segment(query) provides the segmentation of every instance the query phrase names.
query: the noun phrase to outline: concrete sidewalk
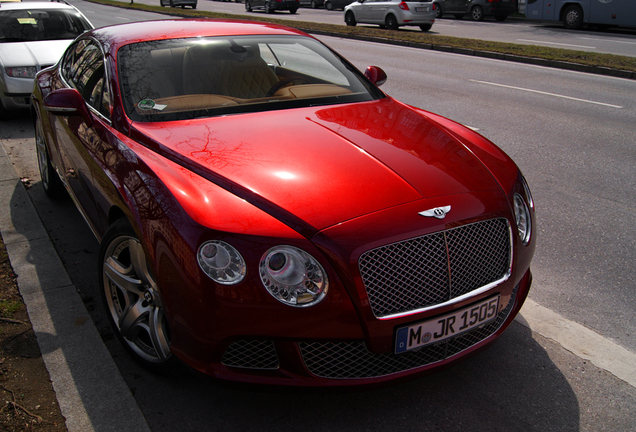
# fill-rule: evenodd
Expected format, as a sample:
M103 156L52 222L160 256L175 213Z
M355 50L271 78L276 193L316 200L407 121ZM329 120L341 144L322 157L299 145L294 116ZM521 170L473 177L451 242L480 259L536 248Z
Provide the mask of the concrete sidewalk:
M151 431L142 413L99 335L78 293L66 272L38 215L10 161L0 139L0 229L11 263L16 274L19 290L24 300L44 361L52 382L62 414L66 419L67 429L72 432L109 431L128 432Z

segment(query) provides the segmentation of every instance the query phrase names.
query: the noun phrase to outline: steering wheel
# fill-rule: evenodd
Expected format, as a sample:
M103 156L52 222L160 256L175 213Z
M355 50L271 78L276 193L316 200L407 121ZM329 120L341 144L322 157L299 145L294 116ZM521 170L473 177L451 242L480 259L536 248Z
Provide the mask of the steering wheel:
M266 97L270 97L274 95L279 89L294 81L299 81L306 84L310 84L309 80L301 76L293 76L282 80L274 84L266 93Z

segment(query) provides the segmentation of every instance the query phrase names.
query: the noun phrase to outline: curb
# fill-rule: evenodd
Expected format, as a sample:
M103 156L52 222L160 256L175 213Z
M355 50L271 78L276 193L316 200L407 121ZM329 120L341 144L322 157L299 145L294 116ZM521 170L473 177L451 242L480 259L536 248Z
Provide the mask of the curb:
M150 432L150 428L130 391L97 331L77 291L65 270L44 227L41 222L29 197L6 153L2 139L0 139L0 202L0 229L11 264L16 274L19 291L22 296L60 407L69 432L113 431L124 432Z

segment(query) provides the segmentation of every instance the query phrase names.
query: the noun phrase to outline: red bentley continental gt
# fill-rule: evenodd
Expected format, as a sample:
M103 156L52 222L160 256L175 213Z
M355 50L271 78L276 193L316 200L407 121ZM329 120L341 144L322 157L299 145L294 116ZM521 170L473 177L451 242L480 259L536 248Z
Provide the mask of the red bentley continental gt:
M205 374L224 379L275 384L322 386L372 384L421 373L457 360L489 344L504 331L521 308L531 284L530 263L535 250L536 226L533 199L519 168L503 151L475 132L446 118L400 103L377 89L387 78L381 69L371 65L364 74L322 43L298 30L272 24L222 20L165 20L106 27L84 33L71 44L57 65L38 73L31 102L42 185L51 197L69 193L101 243L99 267L100 288L108 315L122 343L136 360L156 371L170 370L178 360Z

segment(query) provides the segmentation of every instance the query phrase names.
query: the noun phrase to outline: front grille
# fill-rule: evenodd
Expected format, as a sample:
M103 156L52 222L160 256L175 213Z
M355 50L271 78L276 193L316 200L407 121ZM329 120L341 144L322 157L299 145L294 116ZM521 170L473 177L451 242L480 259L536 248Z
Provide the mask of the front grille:
M241 340L232 343L225 352L222 359L222 364L226 366L253 369L279 369L279 363L278 358L273 341Z
M379 318L434 306L445 302L505 278L509 271L511 262L510 228L506 219L498 218L471 224L379 247L361 254L358 265L374 316Z
M308 370L315 376L330 379L356 379L380 377L405 371L432 364L450 358L475 345L492 335L500 328L508 317L514 305L517 292L519 285L514 290L510 300L506 307L498 314L495 320L483 326L437 344L426 346L419 349L400 354L388 353L378 354L368 351L363 341L351 342L300 342L299 346L303 360Z

